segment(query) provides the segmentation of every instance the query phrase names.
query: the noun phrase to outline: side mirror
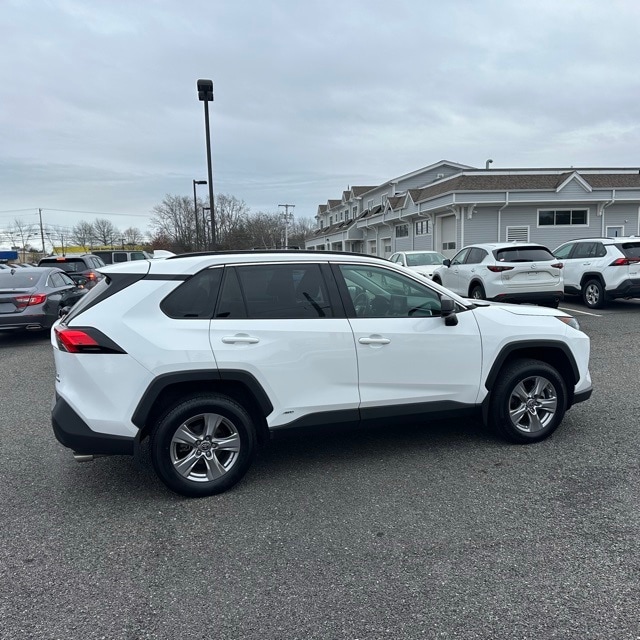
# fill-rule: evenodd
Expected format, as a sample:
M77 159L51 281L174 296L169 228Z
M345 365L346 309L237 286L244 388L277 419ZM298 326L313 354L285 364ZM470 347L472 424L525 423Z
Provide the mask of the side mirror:
M59 309L58 317L61 318L62 318L68 314L71 309L71 306L66 306Z
M449 259L445 259L442 264L447 267L449 267L451 264L451 260Z
M441 317L443 317L445 321L445 326L455 326L458 324L458 320L457 316L455 312L455 301L451 298L447 296L441 296Z

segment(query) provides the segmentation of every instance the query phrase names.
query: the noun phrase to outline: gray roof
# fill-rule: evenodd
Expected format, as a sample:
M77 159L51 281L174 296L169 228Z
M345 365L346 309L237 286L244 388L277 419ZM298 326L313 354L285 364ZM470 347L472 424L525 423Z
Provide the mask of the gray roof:
M561 173L515 173L509 174L497 173L492 175L491 173L476 174L468 172L420 189L413 189L409 192L414 202L424 201L442 194L454 191L490 191L543 190L554 191L568 178L575 173L593 188L640 188L640 173L618 173L582 174L577 170L568 170Z

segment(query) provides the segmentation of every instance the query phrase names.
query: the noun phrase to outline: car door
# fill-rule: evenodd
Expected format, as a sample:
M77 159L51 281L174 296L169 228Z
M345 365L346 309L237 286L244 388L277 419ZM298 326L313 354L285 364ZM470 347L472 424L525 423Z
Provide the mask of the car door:
M478 396L481 366L481 343L479 329L472 311L468 310L457 314L458 325L448 327L440 314L441 306L440 295L434 289L390 268L339 263L333 267L341 289L346 298L347 311L355 339L358 365L361 416L367 418L400 415L417 415L421 413L474 405Z
M567 258L563 258L555 253L554 255L562 260L563 264L563 270L564 286L570 292L579 292L581 287L580 282L584 273L590 270L596 246L594 241L575 242ZM566 251L561 251L562 255Z
M470 295L471 282L475 281L480 281L484 285L483 273L481 271L480 264L487 255L486 251L477 247L472 247L468 252L464 258L464 262L458 266L459 271L458 292L465 296Z
M296 423L301 426L308 423L357 422L359 401L357 365L353 334L327 264L307 263L268 263L226 267L216 312L210 324L210 342L219 370L226 372L240 370L249 372L267 393L274 409L267 417L268 426L274 429Z
M461 268L469 252L470 248L462 248L451 260L449 267L442 270L442 284L444 286L452 291L461 295L467 295L467 291L462 292L461 281Z

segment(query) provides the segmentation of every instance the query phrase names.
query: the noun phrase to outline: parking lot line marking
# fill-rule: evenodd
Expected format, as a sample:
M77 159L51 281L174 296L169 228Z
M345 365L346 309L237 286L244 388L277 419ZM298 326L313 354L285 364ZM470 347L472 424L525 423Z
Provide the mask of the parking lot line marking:
M559 307L559 309L569 312L574 313L578 313L595 317L602 317L602 314L597 314L569 308L565 308Z

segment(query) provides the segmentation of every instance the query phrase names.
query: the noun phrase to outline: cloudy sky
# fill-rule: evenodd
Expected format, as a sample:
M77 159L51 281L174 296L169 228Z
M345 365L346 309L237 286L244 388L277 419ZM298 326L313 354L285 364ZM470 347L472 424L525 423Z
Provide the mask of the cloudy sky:
M105 216L121 229L134 225L146 230L151 210L168 194L192 195L192 179L207 179L203 107L196 95L197 78L212 78L215 92L211 121L215 192L235 195L255 210L276 211L281 203L294 203L296 217L313 217L318 204L339 196L348 185L375 184L444 159L481 167L492 157L493 167L640 166L640 3L636 0L393 0L0 0L0 230L16 218L35 223L39 206L46 224L67 226Z

